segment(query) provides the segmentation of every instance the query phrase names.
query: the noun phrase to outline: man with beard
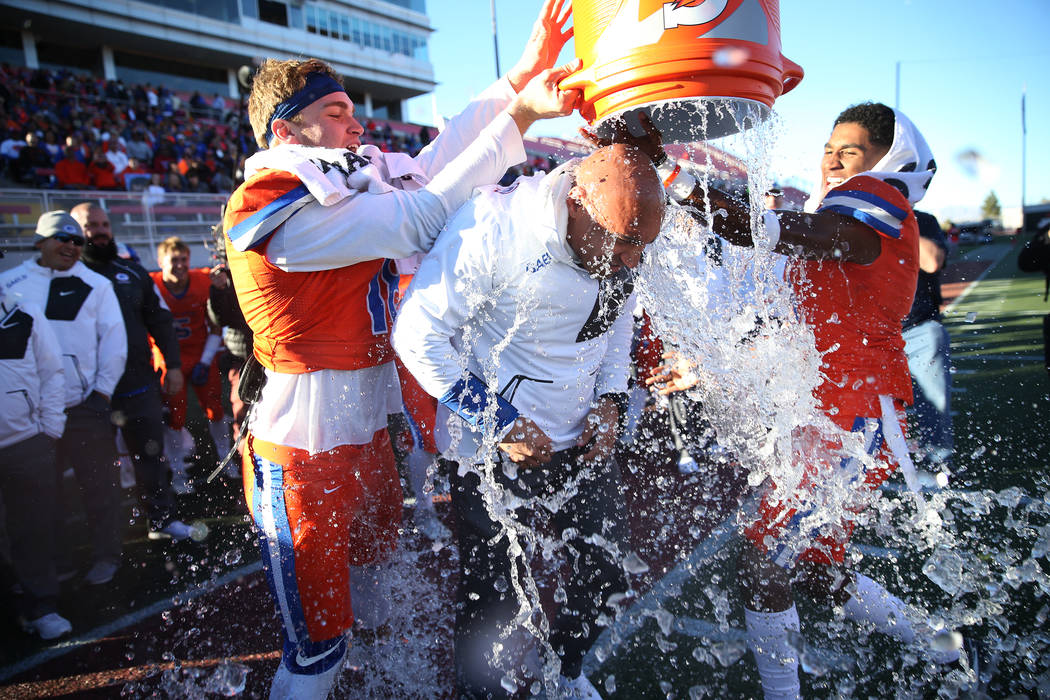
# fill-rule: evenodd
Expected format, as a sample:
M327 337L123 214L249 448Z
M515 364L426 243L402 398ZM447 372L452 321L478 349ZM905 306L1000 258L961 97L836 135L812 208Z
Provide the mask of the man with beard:
M190 527L174 517L175 497L171 485L171 474L164 456L161 389L153 368L149 337L153 338L163 354L169 369L164 378L164 393L173 394L181 390L184 380L180 367L179 349L171 312L160 298L148 272L137 263L120 257L107 213L97 204L84 202L74 207L70 213L83 229L86 241L82 254L83 263L112 282L122 313L127 334L128 356L124 372L114 390L112 408L133 460L136 476L148 515L148 535L150 539L184 539L190 535Z

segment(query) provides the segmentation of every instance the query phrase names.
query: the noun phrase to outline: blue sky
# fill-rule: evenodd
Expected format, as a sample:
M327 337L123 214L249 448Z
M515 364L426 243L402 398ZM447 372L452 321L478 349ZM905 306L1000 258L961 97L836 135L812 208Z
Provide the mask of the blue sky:
M821 150L836 115L844 106L869 99L894 106L897 64L900 60L900 107L924 133L940 168L921 206L943 218L959 220L975 218L986 195L994 189L1005 210L1020 207L1022 146L1020 95L1027 89L1027 204L1050 200L1050 25L1050 0L794 0L781 2L783 54L803 67L807 76L795 90L779 98L775 106L784 126L773 164L775 176L813 185ZM410 101L410 120L432 124L433 106L444 115L452 115L496 77L489 4L486 0L427 0L427 10L435 31L430 40L430 54L439 86L433 94ZM539 0L496 0L501 69L505 72L518 57L540 6ZM584 120L576 116L539 123L530 134L572 137ZM958 158L965 151L980 154L979 167L973 167L975 160ZM562 60L573 58L571 41Z

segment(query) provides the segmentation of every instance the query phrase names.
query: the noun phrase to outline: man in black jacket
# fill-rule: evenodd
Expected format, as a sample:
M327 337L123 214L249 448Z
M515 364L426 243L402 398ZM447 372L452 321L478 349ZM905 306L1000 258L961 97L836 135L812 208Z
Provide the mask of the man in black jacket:
M1023 272L1043 273L1046 277L1046 285L1044 293L1044 303L1050 296L1050 217L1039 221L1037 234L1026 243L1018 258L1018 266ZM1046 369L1050 374L1050 313L1043 318L1044 352L1044 361Z
M147 510L150 539L184 539L190 535L190 527L174 517L175 497L171 484L171 473L163 453L162 404L149 341L150 335L163 354L169 370L166 375L164 390L168 394L178 391L184 381L180 370L179 349L171 313L161 300L147 271L136 263L118 257L107 213L97 204L85 202L73 207L71 214L83 228L87 242L82 253L83 262L92 270L111 280L121 308L128 337L128 354L125 370L112 396L112 409L133 459L136 475Z
M916 293L909 315L904 319L902 335L905 341L905 351L913 384L914 403L920 449L917 461L936 473L949 469L953 450L953 427L950 409L951 387L949 334L941 322L940 306L942 302L940 277L947 255L947 241L936 218L931 214L916 210L915 214L919 228L919 269Z

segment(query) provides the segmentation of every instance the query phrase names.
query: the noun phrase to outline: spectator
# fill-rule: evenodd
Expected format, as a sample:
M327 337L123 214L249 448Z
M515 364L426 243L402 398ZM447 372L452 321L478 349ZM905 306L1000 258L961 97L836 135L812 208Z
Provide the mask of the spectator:
M220 121L225 118L227 109L226 100L219 94L216 92L212 101L211 105L215 118Z
M91 185L91 175L86 165L78 159L76 149L68 146L65 150L65 157L58 162L55 167L56 180L59 188L66 189L89 189Z
M40 140L35 131L29 131L25 137L25 146L19 151L17 160L15 164L15 171L18 181L36 187L47 181L50 173L45 174L39 171L51 170L54 166L51 158L45 149L40 145Z
M0 284L7 293L22 302L44 308L62 348L65 385L66 426L58 447L58 466L53 475L60 494L62 473L66 465L73 467L88 518L93 562L83 581L91 586L109 583L120 566L124 517L119 498L115 446L111 436L110 403L115 386L123 373L127 352L127 340L120 307L110 281L87 268L79 259L84 240L81 227L66 211L51 211L41 216L36 227L38 257L0 274ZM64 509L57 508L52 529L60 548L68 548L72 534L66 530ZM70 556L68 550L58 557Z
M141 129L136 129L133 133L132 138L129 142L127 148L128 156L136 159L143 163L152 162L153 154L153 150L149 142L147 141L145 131Z
M89 174L93 185L96 189L105 190L113 190L122 189L115 176L113 163L108 159L105 151L101 148L96 148L93 152L92 158L88 167Z
M947 256L948 248L946 237L934 215L915 210L919 231L919 267L917 288L910 312L903 322L903 335L909 370L912 379L914 400L913 409L917 420L919 450L916 461L931 472L949 474L953 449L953 431L951 410L950 337L941 322L940 306L942 302L940 276Z
M156 206L164 201L166 191L162 184L164 176L159 173L152 173L150 183L143 192L143 205L150 207Z
M136 477L146 509L149 539L184 539L190 535L190 528L175 517L175 499L171 484L171 472L163 454L164 434L160 389L152 364L150 337L163 354L168 370L165 375L164 393L172 395L182 390L184 380L179 359L179 347L171 311L163 304L148 272L137 263L119 258L117 244L112 235L109 217L100 206L85 202L72 207L71 214L86 234L86 243L82 255L85 265L112 282L122 313L127 334L128 356L123 374L113 392L112 410L121 417L120 430L133 460Z
M165 189L167 192L178 193L185 192L186 190L182 175L175 171L169 170L165 183Z
M200 171L195 169L188 171L186 178L186 183L185 192L190 193L210 193L211 190L207 183L201 180Z
M45 132L43 146L49 157L52 163L57 163L63 157L64 153L62 146L58 142L54 131L49 129Z
M105 140L106 146L106 157L113 166L113 173L115 177L119 179L127 167L129 162L128 156L122 148L120 143L116 137L111 135L108 139Z
M57 603L59 584L56 568L53 522L58 507L56 485L56 442L61 438L66 419L62 409L65 403L65 381L61 348L50 324L38 306L20 303L0 288L0 344L5 350L0 359L0 427L0 493L3 498L7 534L10 541L11 562L23 591L20 610L26 629L47 641L71 632L72 624L58 613Z
M210 325L206 309L210 292L212 272L208 268L190 269L190 248L179 237L169 237L157 247L157 261L160 271L149 273L163 300L176 319L181 359L181 371L190 381L178 391L163 398L169 410L168 429L166 433L167 454L174 473L175 488L178 493L194 490L185 473L185 460L194 443L185 426L188 389L191 385L198 402L205 413L216 452L221 458L230 450L230 420L224 414L221 396L221 384L216 359L222 347L221 330Z
M14 175L17 170L16 164L18 160L20 151L24 148L26 143L24 138L18 138L14 131L8 130L5 138L0 144L0 156L3 160L4 170L9 171Z
M1050 297L1050 216L1040 221L1037 226L1037 232L1025 245L1018 257L1018 266L1023 271L1033 273L1043 273L1047 279L1043 298L1044 304ZM1047 372L1050 373L1050 313L1043 317L1044 357L1044 362Z

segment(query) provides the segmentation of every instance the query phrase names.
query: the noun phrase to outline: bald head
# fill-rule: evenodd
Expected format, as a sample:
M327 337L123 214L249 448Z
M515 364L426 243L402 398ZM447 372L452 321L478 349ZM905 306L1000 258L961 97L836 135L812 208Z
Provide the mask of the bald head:
M624 144L613 144L596 151L582 161L576 170L574 187L570 190L567 204L569 212L567 239L585 269L595 276L608 276L623 267L633 268L640 262L643 249L658 236L664 212L665 194L659 178L648 157L637 148Z
M71 215L80 225L88 242L95 246L105 247L113 240L109 218L105 210L97 204L90 202L83 202L73 207L70 211Z

